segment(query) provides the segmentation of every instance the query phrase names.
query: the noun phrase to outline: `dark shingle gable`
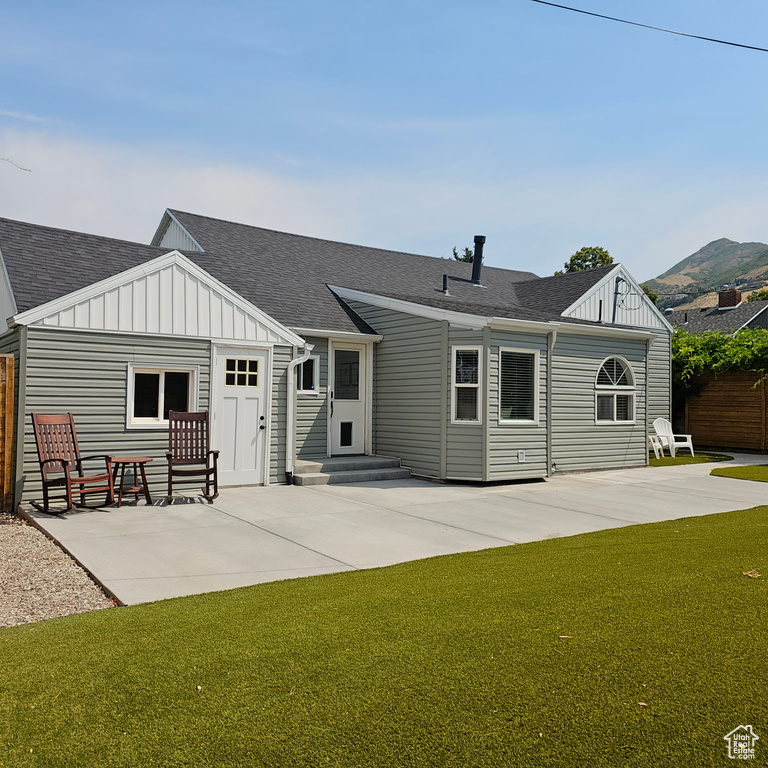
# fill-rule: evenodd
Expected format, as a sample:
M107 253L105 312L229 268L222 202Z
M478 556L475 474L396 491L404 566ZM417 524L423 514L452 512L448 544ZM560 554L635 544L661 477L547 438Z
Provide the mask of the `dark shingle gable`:
M242 274L258 265L259 275L249 286L259 307L292 327L308 327L337 328L340 321L338 306L329 295L326 286L332 285L388 297L476 314L497 315L519 319L553 320L614 266L542 280L531 272L503 269L483 265L480 288L470 283L472 265L451 260L360 246L274 231L172 210L172 214L205 250L205 254L189 254L205 268L206 259L226 258L228 271ZM443 274L449 274L448 297L441 293ZM492 252L486 248L486 260Z

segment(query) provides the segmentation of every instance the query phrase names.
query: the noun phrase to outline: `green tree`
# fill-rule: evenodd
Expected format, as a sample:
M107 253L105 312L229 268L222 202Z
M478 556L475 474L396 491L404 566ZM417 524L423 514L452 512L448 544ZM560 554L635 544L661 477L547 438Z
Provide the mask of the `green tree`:
M768 300L768 288L764 288L750 293L747 299L748 302Z
M644 292L648 297L654 305L657 305L658 297L658 293L651 288L651 287L646 284L641 284L640 286Z
M465 247L463 253L464 254L459 254L456 247L453 247L452 252L453 257L456 261L469 263L473 263L474 253L472 249Z
M590 246L592 247L584 247L571 256L569 260L564 264L564 270L559 270L554 273L556 275L595 268L609 265L613 263L613 259L610 255L608 251L600 247Z

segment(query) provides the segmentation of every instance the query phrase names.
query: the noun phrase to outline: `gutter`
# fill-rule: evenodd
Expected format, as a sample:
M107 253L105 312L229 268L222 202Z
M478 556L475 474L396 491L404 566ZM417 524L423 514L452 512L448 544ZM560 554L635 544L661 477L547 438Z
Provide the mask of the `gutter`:
M286 472L286 480L289 485L293 484L294 456L294 429L296 402L295 383L295 371L297 367L308 359L315 345L305 343L301 356L291 361L287 368L287 411L286 434L286 458L285 462Z

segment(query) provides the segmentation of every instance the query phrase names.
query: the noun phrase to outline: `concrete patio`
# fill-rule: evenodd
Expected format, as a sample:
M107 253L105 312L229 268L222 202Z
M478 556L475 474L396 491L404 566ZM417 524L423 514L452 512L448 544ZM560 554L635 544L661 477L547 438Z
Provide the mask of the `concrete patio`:
M439 555L490 548L643 523L725 512L768 503L768 485L708 476L715 463L674 467L619 470L557 477L544 481L486 486L439 484L412 479L318 486L245 487L225 489L212 505L194 495L148 506L143 501L99 510L79 510L59 516L44 515L27 506L24 515L59 543L122 603L131 604L291 578L382 566ZM765 463L766 456L738 455L726 465Z

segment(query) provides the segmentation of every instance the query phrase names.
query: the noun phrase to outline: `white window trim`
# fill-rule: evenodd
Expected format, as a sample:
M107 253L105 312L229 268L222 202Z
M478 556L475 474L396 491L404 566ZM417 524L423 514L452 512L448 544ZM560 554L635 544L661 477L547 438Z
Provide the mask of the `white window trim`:
M540 419L540 350L536 349L535 350L522 348L504 347L499 347L498 362L498 423L501 425L539 425ZM502 365L501 360L503 352L507 352L534 355L534 419L501 419L501 375Z
M133 417L134 396L135 373L154 373L163 374L167 372L185 372L190 374L189 410L198 411L198 396L200 372L199 366L156 366L133 363L129 363L127 367L126 427L126 429L133 430L139 429L144 430L168 428L169 424L167 419L157 419L141 418L137 419ZM162 399L163 393L161 387L160 394L160 409L158 413L162 413Z
M451 383L450 424L469 424L476 425L482 423L483 383L483 347L479 345L456 345L451 347L451 362L450 381ZM478 351L478 384L457 384L455 380L456 368L456 361L457 351ZM456 388L476 388L478 392L477 399L477 419L472 420L468 419L455 419L456 395Z
M303 363L297 367L296 377L297 385L297 394L304 396L317 397L319 394L319 379L320 357L316 355L311 355L306 359L314 361L314 390L309 390L301 388L300 384L303 384Z
M620 355L610 355L603 360L598 367L595 377L595 383L594 412L596 425L632 425L636 423L636 410L637 400L636 393L635 374L631 364L627 359ZM628 372L632 382L630 385L601 385L596 382L603 365L611 359L617 359L622 362ZM631 395L632 401L632 409L631 420L616 420L616 395ZM597 401L598 395L613 395L613 419L598 419L598 412Z

